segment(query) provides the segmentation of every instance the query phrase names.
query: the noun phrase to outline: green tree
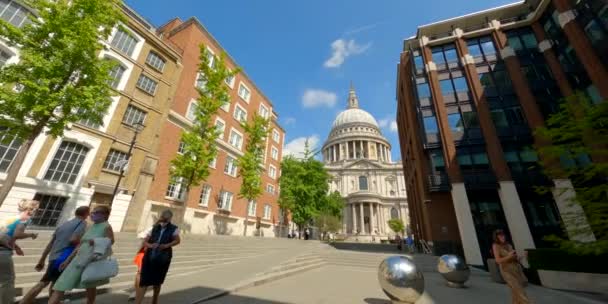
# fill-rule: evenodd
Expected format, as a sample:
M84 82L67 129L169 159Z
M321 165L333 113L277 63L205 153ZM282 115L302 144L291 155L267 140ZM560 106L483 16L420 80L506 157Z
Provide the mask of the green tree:
M546 127L537 129L537 134L553 144L544 146L538 148L545 171L548 175L556 179L567 177L572 181L576 192L575 199L569 203L580 205L584 211L597 240L596 242L582 243L553 236L549 239L555 240L562 248L575 253L608 253L608 186L608 101L592 105L584 94L579 93L567 98L560 106L560 110L549 118L546 123ZM562 219L566 225L584 228L580 229L569 230L569 233L589 233L587 229L580 225L581 217L576 214L562 214ZM560 159L560 165L550 160ZM549 189L540 189L541 192Z
M249 123L241 122L247 141L244 155L238 159L237 164L239 171L239 175L242 179L242 184L239 193L239 197L247 200L248 204L252 204L263 192L261 176L265 169L261 165L264 155L265 141L268 136L269 130L269 120L255 113L252 121ZM244 235L247 236L247 231L249 216L248 210L246 213L246 223L244 229Z
M342 225L340 217L332 215L326 214L320 214L315 217L315 223L321 234L326 235L330 232L336 233L340 230Z
M288 210L291 213L293 222L297 224L300 228L310 223L319 212L321 208L327 201L326 199L329 188L328 184L330 176L326 171L322 162L314 159L314 153L309 148L307 143L303 158L298 158L291 156L286 157L281 164L281 176L280 183L281 191L279 199L279 204L284 210Z
M320 201L323 203L318 207L320 213L336 217L341 220L342 214L345 204L345 200L338 191L335 191L325 196L324 200Z
M388 224L391 230L392 230L397 234L404 232L405 226L402 220L400 219L390 219L388 222Z
M98 57L99 52L103 49L102 41L108 39L112 30L124 17L119 7L120 0L25 0L24 3L35 11L38 16L29 16L25 26L19 28L0 18L0 35L11 46L19 49L19 62L4 66L0 71L0 103L0 130L22 142L21 146L7 172L7 176L0 191L0 206L14 183L27 153L36 137L45 131L53 137L61 137L70 124L83 120L89 120L100 124L110 104L109 98L112 94L109 72L113 64Z
M220 133L214 123L214 118L222 105L230 102L228 88L223 82L228 78L237 74L238 70L230 71L225 64L225 54L221 54L215 61L214 66L209 65L211 56L205 45L200 45L200 62L198 68L202 85L197 87L199 94L193 112L193 122L191 127L182 133L181 137L182 147L182 153L177 154L171 162L170 174L172 183L181 184L184 190L183 200L187 203L192 188L200 185L210 174L210 163L217 157L217 149L216 142Z

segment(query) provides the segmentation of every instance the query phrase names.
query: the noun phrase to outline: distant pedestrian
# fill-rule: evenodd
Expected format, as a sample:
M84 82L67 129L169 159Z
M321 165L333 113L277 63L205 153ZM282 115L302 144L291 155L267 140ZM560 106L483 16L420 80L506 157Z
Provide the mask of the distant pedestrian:
M76 288L81 289L86 289L87 304L91 304L95 303L97 287L109 283L109 278L99 281L88 283L81 282L82 275L88 264L93 261L98 250L105 252L97 259L107 257L112 253L111 246L114 242L114 233L111 226L108 222L110 211L109 207L105 206L97 206L89 216L93 223L87 230L78 246L66 260L60 266L61 274L55 283L53 288L53 292L49 300L49 304L59 304L66 292Z
M51 284L51 289L49 294L52 294L52 286L62 273L59 267L71 254L75 249L86 230L87 225L86 221L91 209L87 206L81 206L76 209L74 218L61 225L57 228L42 254L38 263L34 269L39 272L43 270L45 266L45 261L48 257L49 262L45 273L38 284L33 287L22 299L20 303L25 304L32 303L40 292L45 288Z
M527 283L527 279L525 276L521 267L517 253L513 248L506 240L505 233L501 230L496 230L493 234L493 243L492 247L496 263L498 263L500 271L504 280L511 289L512 295L512 304L528 304L530 302L524 288Z
M402 244L403 242L401 237L398 233L395 237L395 240L397 244L397 247L398 251L402 251Z
M304 233L305 239L305 240L309 240L310 236L310 232L309 228L306 228Z
M413 253L414 251L414 244L413 239L411 235L408 235L406 239L406 244L408 252Z
M136 303L141 304L144 298L147 288L153 286L153 304L158 304L158 300L162 284L163 284L170 266L172 257L172 247L178 245L181 241L178 227L170 222L173 214L169 209L162 212L158 223L154 227L146 239L144 244L146 248L142 263L140 278L140 285L137 291Z
M13 303L15 295L15 276L13 258L12 260L13 251L18 255L23 256L23 252L15 241L28 238L37 239L37 233L25 233L26 228L39 206L39 202L34 200L22 200L18 205L19 216L8 218L2 227L0 225L0 304Z

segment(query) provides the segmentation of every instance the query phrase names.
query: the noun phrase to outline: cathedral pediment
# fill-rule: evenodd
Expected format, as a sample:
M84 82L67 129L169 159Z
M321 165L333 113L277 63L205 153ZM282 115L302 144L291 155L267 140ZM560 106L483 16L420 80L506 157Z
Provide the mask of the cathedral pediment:
M350 163L345 164L344 169L360 170L373 169L379 169L383 168L381 165L376 162L365 159L362 159L357 161Z

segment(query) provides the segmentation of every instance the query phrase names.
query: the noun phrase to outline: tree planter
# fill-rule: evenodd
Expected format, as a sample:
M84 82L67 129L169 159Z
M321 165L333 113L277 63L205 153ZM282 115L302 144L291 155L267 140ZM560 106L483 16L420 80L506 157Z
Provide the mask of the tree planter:
M538 270L539 277L543 286L554 289L568 290L586 292L599 293L608 294L608 274L585 273L579 272L570 272L547 270L542 270Z

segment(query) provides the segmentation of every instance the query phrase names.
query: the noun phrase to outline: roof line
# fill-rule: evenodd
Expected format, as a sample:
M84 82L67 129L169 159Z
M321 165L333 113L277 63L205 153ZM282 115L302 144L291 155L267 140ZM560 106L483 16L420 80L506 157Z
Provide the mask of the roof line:
M194 24L198 26L204 34L208 35L212 42L224 52L229 60L238 67L240 66L237 62L227 51L221 44L202 23L196 16L192 16L184 22L170 31L169 35L173 34L192 24ZM265 98L274 108L274 104L271 99L266 96L263 91L259 88L248 74L242 68L240 73L244 75L263 98Z

